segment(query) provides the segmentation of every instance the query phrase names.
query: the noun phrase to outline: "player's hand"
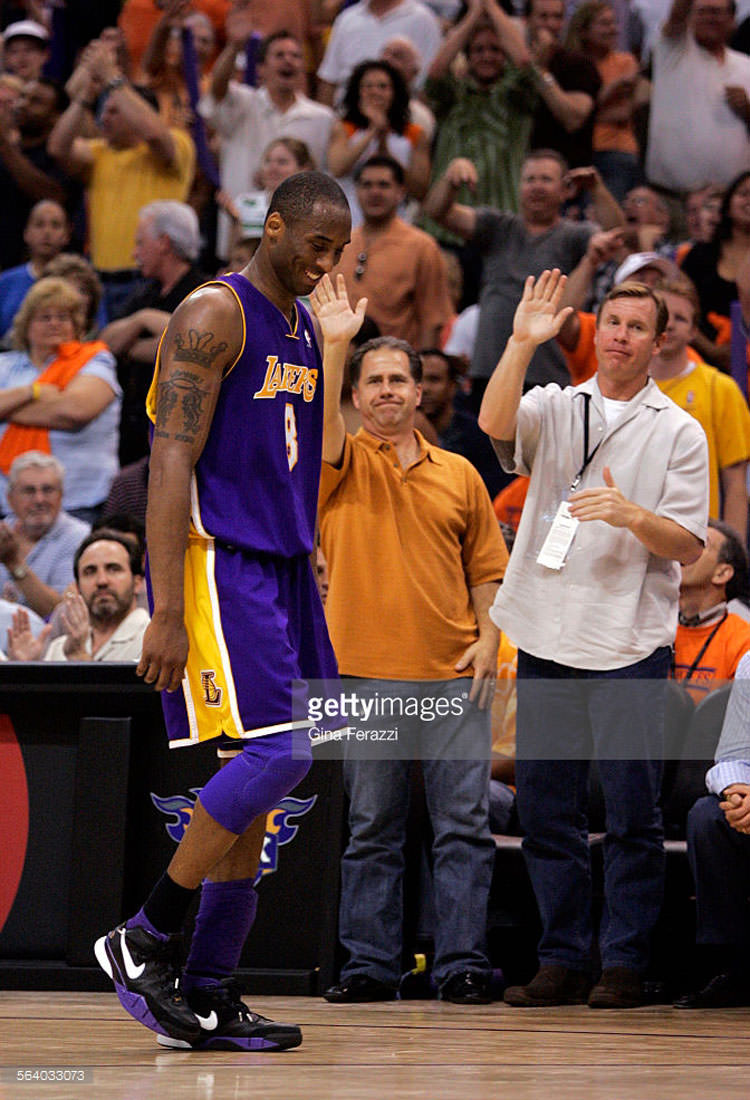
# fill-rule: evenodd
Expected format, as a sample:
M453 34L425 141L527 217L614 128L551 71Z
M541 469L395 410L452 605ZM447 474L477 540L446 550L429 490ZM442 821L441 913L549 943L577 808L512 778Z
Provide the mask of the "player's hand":
M536 279L532 276L528 277L525 284L523 295L516 310L513 327L513 336L516 341L523 342L529 341L537 345L555 337L568 317L573 311L573 307L558 308L567 279L556 267L552 271L546 270Z
M338 274L335 287L329 275L325 274L316 287L311 296L313 310L320 324L325 344L331 345L341 343L348 344L359 330L363 322L367 305L367 298L361 298L353 311L350 305L343 275Z
M474 677L469 696L469 702L476 702L480 709L485 709L491 705L495 691L497 667L498 636L494 632L491 636L481 637L467 648L455 666L456 671L460 672L472 668Z
M583 522L598 520L605 522L614 527L630 527L638 510L636 505L629 501L616 486L609 467L604 467L603 474L605 486L600 488L591 488L579 491L571 495L568 502L571 516Z
M166 617L155 613L144 634L141 657L136 670L138 675L158 690L176 691L182 682L188 654L188 639L182 618Z

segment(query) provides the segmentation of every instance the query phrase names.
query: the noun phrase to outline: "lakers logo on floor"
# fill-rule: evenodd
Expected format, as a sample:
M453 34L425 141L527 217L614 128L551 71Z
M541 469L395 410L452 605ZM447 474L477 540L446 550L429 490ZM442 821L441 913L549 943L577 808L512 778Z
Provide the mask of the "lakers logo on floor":
M215 682L215 678L216 674L214 670L201 670L201 686L203 693L203 701L207 706L218 707L221 705L223 691Z

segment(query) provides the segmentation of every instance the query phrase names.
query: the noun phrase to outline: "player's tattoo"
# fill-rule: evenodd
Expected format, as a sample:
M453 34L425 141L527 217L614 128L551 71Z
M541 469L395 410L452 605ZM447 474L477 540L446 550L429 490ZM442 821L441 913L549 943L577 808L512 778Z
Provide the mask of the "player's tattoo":
M205 368L210 368L217 356L226 350L228 346L227 342L212 343L215 334L211 331L199 332L191 327L186 333L175 332L173 356L175 361L189 362Z
M180 441L192 443L200 432L201 420L206 394L203 388L204 380L200 375L184 370L174 370L167 379L159 384L159 395L157 405L156 428L165 429L179 402L182 414L182 421L179 432L175 433L174 438ZM170 433L159 431L160 437L165 437Z

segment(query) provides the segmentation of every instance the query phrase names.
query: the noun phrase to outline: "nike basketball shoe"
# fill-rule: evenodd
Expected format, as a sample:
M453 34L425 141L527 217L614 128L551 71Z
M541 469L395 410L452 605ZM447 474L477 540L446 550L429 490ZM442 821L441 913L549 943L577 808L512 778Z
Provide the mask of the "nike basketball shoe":
M249 1010L242 1000L237 986L233 979L226 979L218 983L193 989L185 996L200 1026L200 1037L190 1040L161 1032L157 1036L160 1045L174 1049L250 1051L274 1051L292 1048L300 1045L302 1038L299 1026L275 1022Z
M202 1032L201 1026L185 1000L179 986L180 968L178 956L180 937L175 935L161 939L138 925L131 928L121 925L96 941L94 949L98 963L114 983L118 999L125 1010L139 1022L162 1036L169 1036L176 1040L189 1042L198 1039Z

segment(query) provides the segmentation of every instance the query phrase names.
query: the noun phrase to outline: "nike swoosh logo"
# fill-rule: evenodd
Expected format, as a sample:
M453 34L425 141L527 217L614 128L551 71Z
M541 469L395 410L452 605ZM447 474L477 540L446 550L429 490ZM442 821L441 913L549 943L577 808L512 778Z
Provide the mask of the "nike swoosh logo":
M135 964L129 951L126 941L126 929L120 929L121 949L127 977L131 980L136 980L141 977L145 969L145 962L139 965Z
M212 1010L208 1017L203 1017L196 1013L194 1013L202 1029L209 1031L217 1030L218 1024L218 1018L216 1012Z

